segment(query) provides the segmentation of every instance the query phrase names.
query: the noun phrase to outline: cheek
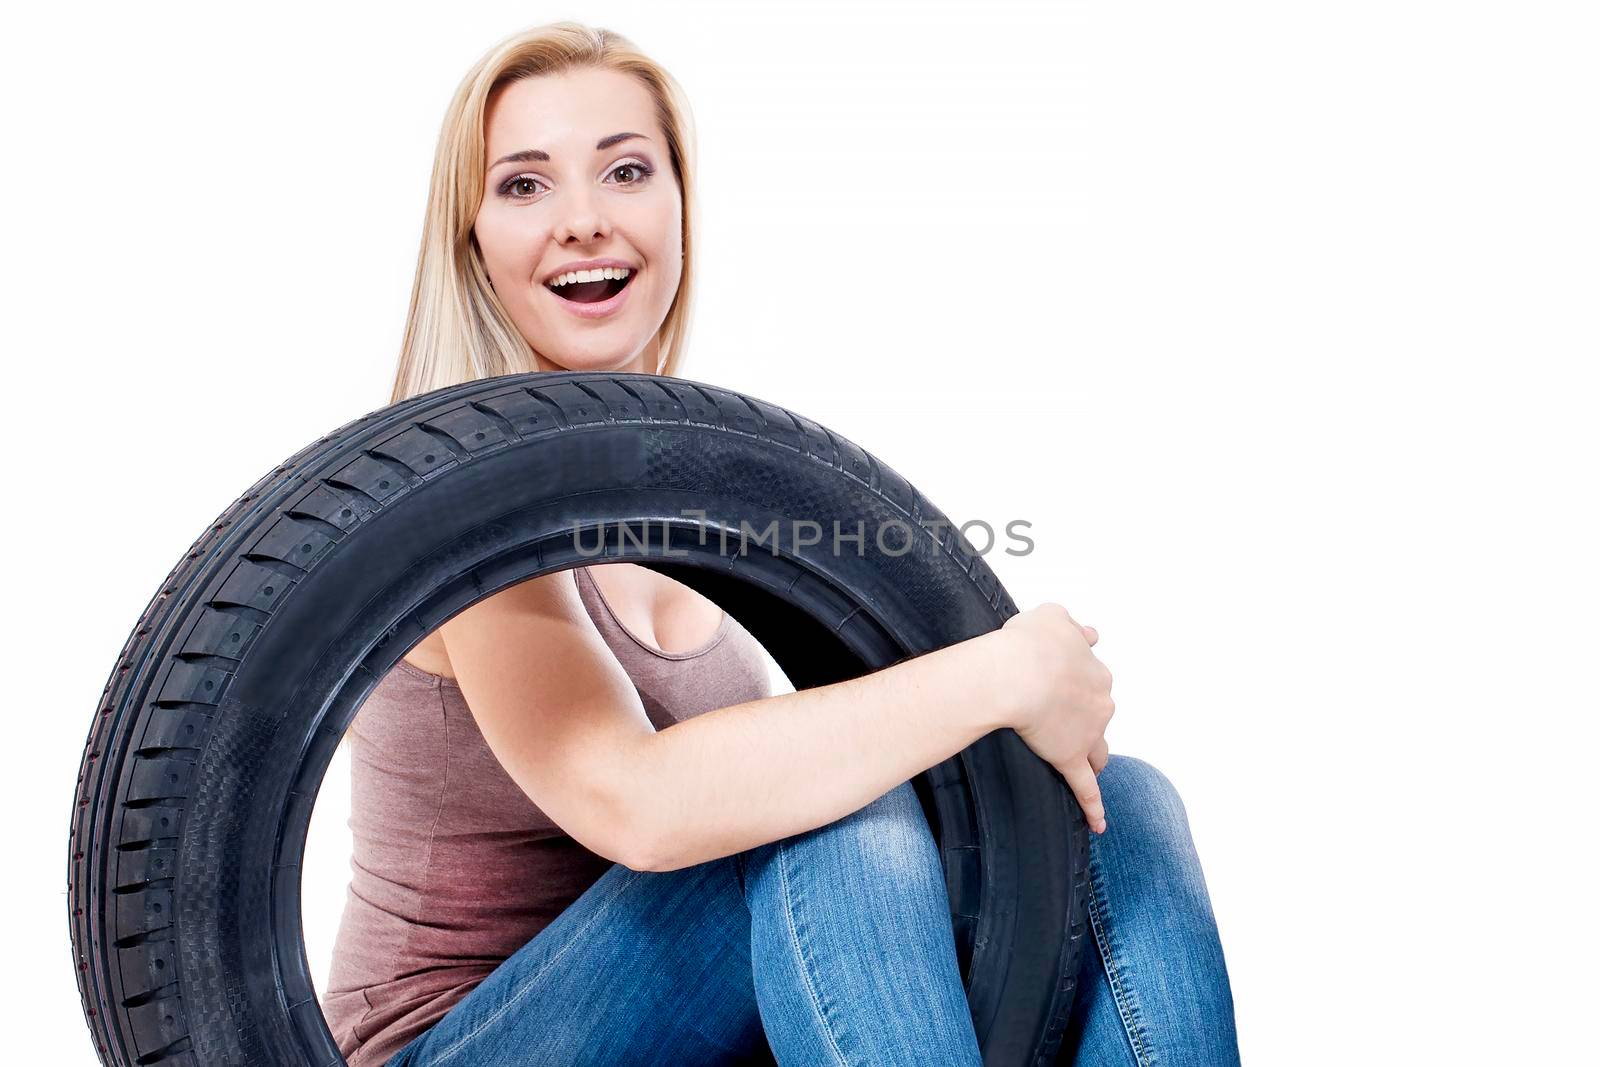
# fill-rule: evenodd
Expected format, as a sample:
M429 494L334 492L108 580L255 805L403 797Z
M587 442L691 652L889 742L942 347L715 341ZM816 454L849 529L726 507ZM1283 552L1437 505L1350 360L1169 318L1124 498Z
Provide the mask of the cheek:
M514 212L496 209L486 205L477 216L473 231L490 277L497 282L513 282L530 277L535 264L535 250L541 246L539 234L530 232L526 221L518 218Z
M619 222L625 216L628 233L641 244L641 249L658 257L681 246L681 219L675 194L669 191L657 191L654 195L633 197L624 216L619 216Z

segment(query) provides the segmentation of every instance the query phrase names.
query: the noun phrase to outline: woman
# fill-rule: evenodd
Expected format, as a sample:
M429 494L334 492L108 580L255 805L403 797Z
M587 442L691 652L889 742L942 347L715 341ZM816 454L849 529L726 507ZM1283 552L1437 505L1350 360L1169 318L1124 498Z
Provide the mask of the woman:
M1229 985L1207 894L1180 798L1154 767L1106 752L1111 676L1090 651L1099 636L1053 603L1016 614L1001 629L839 684L771 696L755 639L709 600L648 568L618 563L546 574L483 599L419 642L371 694L352 725L354 870L323 1009L352 1067L505 1064L979 1064L979 1051L959 972L938 850L909 779L1004 725L1064 774L1091 823L1092 932L1062 1063L1221 1065L1237 1061ZM673 374L683 351L693 273L693 150L680 88L617 34L562 22L507 39L473 67L453 98L438 148L423 244L393 401L472 378L529 371L586 370Z

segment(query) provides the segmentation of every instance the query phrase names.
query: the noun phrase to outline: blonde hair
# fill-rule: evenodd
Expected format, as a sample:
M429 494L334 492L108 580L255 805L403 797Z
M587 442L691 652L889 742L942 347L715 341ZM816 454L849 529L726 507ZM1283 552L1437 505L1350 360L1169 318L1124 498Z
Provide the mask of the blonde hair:
M484 122L489 100L498 89L521 78L582 68L606 69L637 77L651 95L682 197L682 275L678 290L657 334L660 358L656 373L673 376L682 355L689 325L694 271L694 132L686 95L672 76L618 33L562 20L519 32L491 48L465 75L448 106L436 148L417 267L390 403L468 380L536 370L531 347L517 329L490 284L472 229L484 194L486 140Z

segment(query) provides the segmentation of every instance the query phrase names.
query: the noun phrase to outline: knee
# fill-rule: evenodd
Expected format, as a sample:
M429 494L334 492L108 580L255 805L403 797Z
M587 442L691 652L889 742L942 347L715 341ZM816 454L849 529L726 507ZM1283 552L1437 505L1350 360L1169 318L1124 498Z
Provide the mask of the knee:
M901 784L849 816L847 824L858 838L862 852L890 870L907 872L937 867L939 862L938 848L914 787L909 781Z
M1112 754L1098 778L1106 806L1108 829L1104 835L1091 835L1092 866L1099 868L1101 878L1110 877L1124 896L1124 906L1149 896L1140 896L1156 885L1161 885L1161 907L1210 919L1209 897L1184 802L1170 780L1151 764L1130 756Z
M914 788L909 780L842 818L789 840L790 851L798 844L810 844L812 854L822 853L889 878L907 879L920 874L936 874L943 877L938 848Z
M1153 829L1164 827L1188 837L1187 813L1181 796L1166 775L1150 763L1132 756L1112 753L1097 779L1107 811L1108 825L1121 820Z

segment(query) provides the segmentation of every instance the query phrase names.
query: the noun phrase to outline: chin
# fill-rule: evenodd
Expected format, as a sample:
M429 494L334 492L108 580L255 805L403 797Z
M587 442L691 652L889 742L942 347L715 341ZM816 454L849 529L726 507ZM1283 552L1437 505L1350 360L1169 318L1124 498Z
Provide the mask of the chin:
M578 372L603 372L627 369L634 370L629 364L637 363L640 347L629 347L620 351L568 350L540 351L546 360L557 365L560 369Z

